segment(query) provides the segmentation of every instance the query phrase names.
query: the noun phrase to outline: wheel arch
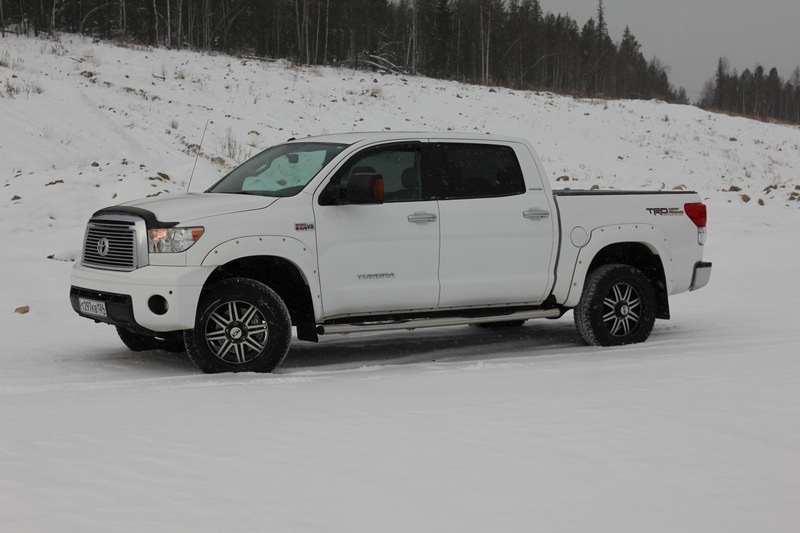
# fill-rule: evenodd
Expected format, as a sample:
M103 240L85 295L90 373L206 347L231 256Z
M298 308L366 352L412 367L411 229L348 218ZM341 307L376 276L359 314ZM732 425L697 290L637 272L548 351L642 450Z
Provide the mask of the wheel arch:
M671 269L666 237L661 230L653 226L633 225L598 229L593 231L589 245L582 248L578 256L569 294L564 307L574 307L580 298L587 278L595 269L608 264L623 264L635 267L644 273L652 285L656 295L657 306L656 317L662 319L670 319L669 298L671 279ZM647 239L642 239L645 230L650 234Z
M256 280L266 285L276 292L284 302L289 312L293 326L297 327L298 338L304 340L317 341L315 313L311 291L308 281L301 268L293 262L285 258L277 256L262 255L241 257L216 267L204 284L203 291L212 286L227 279L238 277Z
M668 294L664 269L660 256L655 253L645 244L636 242L614 243L605 247L594 257L586 273L590 273L600 267L609 264L625 264L636 268L644 273L652 285L656 295L656 318L669 319L670 315L669 311Z

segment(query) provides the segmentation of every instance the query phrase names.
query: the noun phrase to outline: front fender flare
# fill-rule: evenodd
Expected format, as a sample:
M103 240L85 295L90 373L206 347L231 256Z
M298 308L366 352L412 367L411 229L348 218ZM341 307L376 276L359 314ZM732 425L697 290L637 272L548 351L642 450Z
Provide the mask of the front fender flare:
M283 258L295 265L308 285L314 309L315 316L319 317L322 313L321 302L321 293L315 251L312 247L295 238L283 236L248 236L228 240L211 249L202 262L202 266L223 266L235 260L250 257L266 256Z

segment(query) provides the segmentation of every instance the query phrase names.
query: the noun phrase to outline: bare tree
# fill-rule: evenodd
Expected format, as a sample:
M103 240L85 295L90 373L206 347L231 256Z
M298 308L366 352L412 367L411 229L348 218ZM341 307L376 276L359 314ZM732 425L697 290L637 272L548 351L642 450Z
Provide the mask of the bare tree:
M3 0L0 0L0 33L2 33L2 37L5 37L5 25L3 9Z
M167 33L166 42L166 46L169 47L171 46L171 19L170 0L167 0L166 5L167 14L166 23Z
M212 41L210 22L211 24L210 17L211 19L210 12L211 11L210 4L210 0L204 0L203 5L202 28L203 26L203 48L207 50L211 49L211 39Z
M79 24L78 33L82 34L85 24L88 19L93 13L106 7L110 4L108 3L104 3L91 9L84 15Z
M52 37L55 37L55 18L58 4L58 0L54 0L53 3L51 12L50 23L50 30L49 30Z
M326 20L325 27L326 25L325 34L325 41L323 57L323 63L327 63L328 52L329 32L329 24L330 4L330 0L327 0L326 5Z
M481 67L481 80L484 85L488 85L490 74L490 56L491 34L491 18L492 13L490 8L487 16L486 27L484 31L484 18L483 5L479 5L480 27L480 43L481 55L480 59Z
M194 2L190 0L187 3L187 27L188 43L191 48L195 44L194 37L194 11L193 6Z
M119 0L119 29L122 34L126 33L127 29L126 0Z
M155 44L157 45L159 44L158 21L157 0L153 0L154 27L155 35Z
M315 33L314 62L315 64L318 63L319 45L320 36L321 18L321 3L319 0L317 3L317 13Z
M410 32L406 57L406 65L410 67L410 72L416 75L417 71L419 50L419 9L416 1L415 0L412 10L412 16Z
M305 63L310 64L309 28L310 24L309 19L309 4L308 0L294 0L295 10L297 34L297 48L298 60L303 61L303 56L305 56Z
M182 0L177 0L177 10L178 16L176 32L176 38L178 42L178 47L182 49L183 43L183 39L182 16Z

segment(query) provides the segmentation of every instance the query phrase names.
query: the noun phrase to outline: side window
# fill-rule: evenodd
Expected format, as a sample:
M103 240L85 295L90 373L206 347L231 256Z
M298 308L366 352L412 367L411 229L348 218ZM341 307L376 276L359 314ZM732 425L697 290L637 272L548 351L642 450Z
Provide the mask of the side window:
M330 181L320 199L321 204L335 204L335 190L344 188L351 175L360 173L379 174L384 180L385 203L395 202L418 201L423 198L420 167L420 157L418 145L392 145L368 149L351 157Z
M430 171L431 182L438 199L457 199L510 196L525 193L526 189L522 172L515 153L511 147L499 145L456 143L437 143L432 145L425 158L426 166Z

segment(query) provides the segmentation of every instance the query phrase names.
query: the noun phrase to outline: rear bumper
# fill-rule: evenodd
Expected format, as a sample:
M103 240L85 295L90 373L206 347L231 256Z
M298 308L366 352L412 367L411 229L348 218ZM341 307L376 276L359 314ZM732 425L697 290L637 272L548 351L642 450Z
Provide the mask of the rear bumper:
M708 262L697 262L695 265L691 284L689 290L692 291L705 287L708 283L711 275L712 263Z

